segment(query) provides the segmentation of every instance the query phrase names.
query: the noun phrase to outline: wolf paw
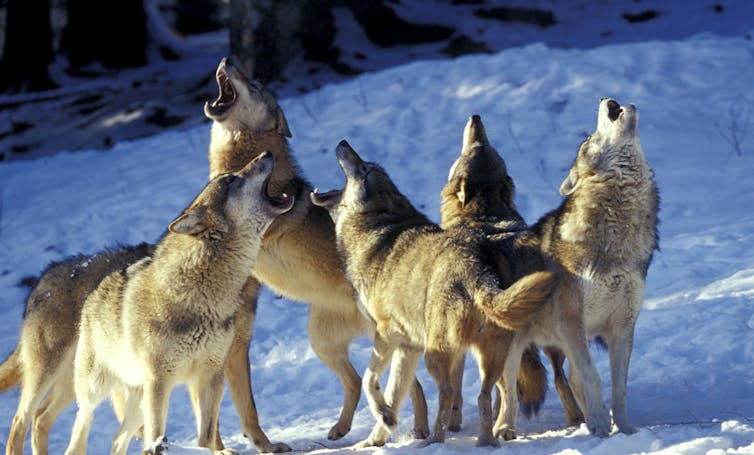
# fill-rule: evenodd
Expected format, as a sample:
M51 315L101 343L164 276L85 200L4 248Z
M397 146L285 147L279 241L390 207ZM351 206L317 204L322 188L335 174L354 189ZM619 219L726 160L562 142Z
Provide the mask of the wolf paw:
M503 426L495 432L498 438L501 438L506 441L510 441L516 439L517 435L515 429L513 428Z
M587 426L590 434L600 437L605 437L609 436L611 429L611 424L610 417L604 409L599 412L595 412L587 418Z
M331 428L328 434L328 440L334 441L340 439L346 435L350 430L350 426L342 425L338 423Z
M225 449L217 451L216 451L212 454L216 455L239 455L239 454L236 450L228 448L225 448Z
M617 424L618 430L622 433L628 435L634 434L638 431L636 428L629 424L625 423L621 424Z
M457 408L453 408L450 417L448 425L448 431L457 432L461 431L462 427L462 411Z
M577 427L586 421L585 420L583 415L579 410L578 413L571 415L570 413L566 412L566 417L567 423L569 427Z
M143 451L143 455L160 455L167 454L169 449L168 441L165 436L160 436L148 447Z
M444 443L444 437L441 437L437 435L433 434L423 441L420 442L417 447L420 448L425 448L430 445L437 443Z
M500 447L501 443L498 438L491 436L487 436L483 437L481 436L477 439L476 446L479 447Z
M386 405L381 405L379 408L379 412L382 417L382 423L389 428L394 428L397 424L397 418L394 411L390 406Z
M380 447L384 446L385 442L386 441L376 441L371 438L362 441L358 443L351 447L355 450L372 447Z
M415 439L426 439L429 435L429 429L427 428L415 428L410 432L410 436Z

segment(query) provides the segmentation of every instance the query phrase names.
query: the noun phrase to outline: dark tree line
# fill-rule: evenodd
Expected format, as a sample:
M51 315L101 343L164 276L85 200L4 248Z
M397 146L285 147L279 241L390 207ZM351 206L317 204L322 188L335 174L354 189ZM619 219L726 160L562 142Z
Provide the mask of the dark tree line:
M337 7L349 8L369 39L380 46L443 40L451 35L454 30L444 26L411 24L401 19L392 9L388 0L228 0L227 24L218 19L217 11L223 7L221 0L174 0L175 29L182 33L198 33L227 26L229 31L230 51L243 66L246 72L265 82L279 78L286 65L299 55L308 60L324 62L343 74L355 71L339 62L339 50L333 46L336 30L332 8ZM5 42L0 67L0 91L33 91L53 88L57 85L50 76L48 68L57 55L67 59L67 71L74 76L86 76L86 65L99 62L104 68L113 69L145 65L147 61L147 47L150 37L145 3L156 0L64 0L67 19L58 50L54 48L50 16L50 0L5 0L6 18ZM168 49L162 54L166 57L177 58Z
M82 75L81 69L91 63L100 63L104 68L112 69L139 66L147 63L146 51L148 38L147 19L143 0L65 0L67 22L62 32L59 48L55 49L50 17L51 7L50 0L5 0L6 14L5 38L0 66L0 91L10 92L47 90L57 86L50 76L48 67L57 54L67 58L67 71L73 75Z

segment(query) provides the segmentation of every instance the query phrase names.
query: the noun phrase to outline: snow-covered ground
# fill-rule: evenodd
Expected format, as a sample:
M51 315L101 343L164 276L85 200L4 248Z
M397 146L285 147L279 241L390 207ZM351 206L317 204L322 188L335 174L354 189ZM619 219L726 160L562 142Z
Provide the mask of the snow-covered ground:
M684 453L754 453L754 133L751 128L754 105L754 43L746 38L705 34L678 41L650 41L582 49L552 49L541 43L514 48L492 55L463 57L452 61L422 61L366 75L301 96L280 100L294 136L290 143L307 178L322 190L342 186L343 176L334 159L334 146L345 137L363 157L381 163L415 205L435 220L439 219L439 192L460 147L462 129L469 115L481 114L490 137L506 161L518 188L516 202L529 223L560 203L557 190L584 136L594 130L598 100L606 96L638 105L640 136L661 193L660 248L649 270L645 304L638 321L629 379L629 416L640 432L600 439L589 436L585 428L565 429L564 413L552 386L539 417L520 421L520 438L504 444L505 453ZM203 186L207 176L208 125L117 144L109 152L86 151L0 164L0 319L0 358L10 353L17 339L26 291L18 282L39 273L47 263L78 252L93 253L109 245L154 241ZM261 299L250 356L256 401L262 425L272 440L288 442L295 450L350 453L348 446L366 437L374 421L362 400L351 432L340 442L327 441L326 433L337 417L343 398L335 375L316 358L306 336L307 306L281 299L265 291ZM464 430L421 453L489 452L494 449L476 449L478 375L471 359L464 374ZM181 387L172 394L167 436L176 442L170 453L197 454L194 422L186 391ZM242 434L237 414L226 392L221 412L221 430L225 444L245 454L256 451ZM90 453L107 453L116 424L108 404L100 406L90 438ZM410 405L403 410L398 431L383 452L414 453L417 442L407 437L412 421ZM63 413L51 433L49 453L62 453L66 447L75 410L73 406ZM18 399L17 390L0 395L0 441L4 446ZM352 346L352 361L362 372L370 354L369 341L361 338ZM595 347L593 351L603 382L603 397L610 397L607 354ZM433 418L437 403L435 386L423 368L419 371ZM130 453L140 453L140 442L134 441Z

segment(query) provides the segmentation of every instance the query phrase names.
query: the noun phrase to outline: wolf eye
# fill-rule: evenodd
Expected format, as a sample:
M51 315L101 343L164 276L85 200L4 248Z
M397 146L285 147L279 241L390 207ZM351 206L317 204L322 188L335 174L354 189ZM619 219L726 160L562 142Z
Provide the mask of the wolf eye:
M227 192L238 189L243 185L244 179L241 178L233 174L229 174L226 182L227 186Z

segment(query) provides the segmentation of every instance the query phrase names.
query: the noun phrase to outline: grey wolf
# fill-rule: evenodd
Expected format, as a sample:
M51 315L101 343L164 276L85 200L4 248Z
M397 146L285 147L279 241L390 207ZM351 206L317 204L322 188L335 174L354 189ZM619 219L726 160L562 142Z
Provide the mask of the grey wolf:
M104 277L117 270L121 270L150 255L153 247L144 243L134 247L119 247L88 256L76 255L48 266L27 299L18 342L15 348L0 368L0 391L5 391L12 387L20 386L21 390L18 408L13 420L5 452L10 455L23 455L26 435L29 425L33 422L31 442L34 455L47 455L48 434L59 413L75 400L73 388L73 360L76 347L81 309L86 298L97 286ZM116 405L116 413L122 418L122 409Z
M465 227L483 230L490 240L500 245L502 272L509 279L518 272L508 268L512 265L521 268L541 266L539 252L521 252L512 260L502 255L513 235L522 233L527 230L528 226L518 211L514 202L515 183L508 173L505 161L491 144L480 116L472 115L464 128L461 152L449 171L448 180L441 193L441 228ZM525 350L518 376L517 390L522 408L527 418L537 412L546 392L546 379L536 346L532 345ZM576 402L563 369L563 353L557 349L545 347L545 352L551 360L554 368L556 389L564 406L569 424L575 425L584 421L580 408Z
M559 207L539 220L531 230L542 250L572 275L583 296L584 327L588 338L599 337L607 345L611 375L611 407L613 419L620 432L631 433L635 431L628 421L626 402L628 368L633 345L634 327L642 304L647 271L658 244L658 224L659 194L653 179L653 173L646 160L638 133L638 111L633 104L621 105L613 99L601 99L599 106L596 131L582 143L567 176L560 187L560 194L566 197ZM572 381L574 392L583 409L585 397L579 384Z
M479 445L500 445L492 434L491 391L503 371L504 350L499 349L502 340L511 337L511 331L526 324L529 316L548 300L556 283L555 274L547 271L533 273L515 282L501 282L493 264L482 260L491 254L484 236L464 231L443 230L415 209L395 186L385 171L376 164L363 161L344 140L337 148L337 159L346 177L346 188L325 193L313 192L310 197L315 204L327 207L336 225L338 249L343 258L347 274L359 296L359 300L376 324L373 353L364 377L364 388L371 410L377 421L372 433L356 447L382 446L396 425L399 408L414 375L420 355L424 352L426 366L439 388L439 409L433 432L421 446L444 441L455 394L453 379L467 349L471 347L478 358L483 387L478 399L480 419ZM379 378L392 360L392 364L385 395L381 391Z
M184 212L169 225L168 231L155 247L154 254L121 271L109 274L87 298L82 309L79 336L74 363L74 386L78 407L67 455L86 453L86 442L95 408L115 388L124 387L126 397L123 420L113 440L112 454L124 454L135 430L143 424L144 448L147 453L154 453L154 446L164 440L169 392L179 383L187 383L197 422L199 445L215 451L224 450L218 436L217 418L222 395L224 366L234 335L237 308L241 305L241 291L246 279L245 271L253 266L264 232L277 216L291 209L295 200L290 196L269 196L268 188L274 160L268 152L253 160L240 172L219 175L210 181Z
M257 82L249 79L229 60L225 59L219 65L216 74L220 95L214 102L205 106L205 114L213 120L209 153L210 177L237 170L265 150L269 150L277 162L270 180L270 191L274 194L286 193L295 196L296 202L293 209L276 220L265 234L256 262L244 287L244 304L239 311L239 317L245 322L237 324L235 337L226 369L226 378L245 433L250 436L260 451L291 450L284 445L271 446L259 426L250 383L248 349L255 317L257 297L261 282L283 297L310 304L308 331L312 348L325 365L336 373L344 389L344 404L338 421L329 431L328 438L332 440L341 438L350 431L353 416L361 394L361 379L348 358L349 344L359 335L371 335L374 330L373 322L361 312L354 300L354 291L344 274L336 248L334 226L326 210L311 204L308 194L313 188L303 177L285 139L291 135L287 122L273 95ZM417 380L411 391L415 411L415 433L420 437L429 433L424 396Z
M513 180L508 174L505 162L488 141L480 116L474 115L469 120L464 130L461 155L454 162L449 172L448 181L441 193L441 228L454 228L461 225L483 230L490 239L496 239L496 234L505 234L524 230L528 227L516 208L514 201L515 187ZM537 347L533 345L524 351L521 367L518 374L518 385L517 389L524 414L529 417L537 413L546 393L546 372L540 360ZM461 400L460 392L462 388L456 387L457 394L456 403ZM461 407L454 403L454 410Z

